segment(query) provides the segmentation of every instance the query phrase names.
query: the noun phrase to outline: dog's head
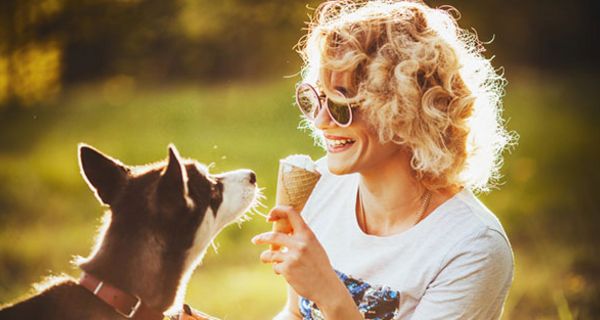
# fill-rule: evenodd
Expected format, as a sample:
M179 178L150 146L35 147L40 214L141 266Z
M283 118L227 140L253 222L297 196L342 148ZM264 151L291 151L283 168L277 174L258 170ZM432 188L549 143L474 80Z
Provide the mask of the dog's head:
M93 148L82 144L79 148L79 158L82 175L96 195L99 201L110 208L110 221L94 252L82 265L83 269L86 264L110 264L101 260L117 260L121 263L138 264L139 268L153 266L167 284L172 277L178 277L179 281L185 283L191 272L198 263L209 244L222 228L239 219L254 203L257 195L256 176L251 170L240 170L214 175L209 173L207 167L195 161L182 159L173 145L169 146L167 161L153 165L137 167L126 166L120 162L105 155ZM89 267L95 269L103 269L100 267ZM162 281L155 278L150 281ZM118 279L114 281L127 281Z

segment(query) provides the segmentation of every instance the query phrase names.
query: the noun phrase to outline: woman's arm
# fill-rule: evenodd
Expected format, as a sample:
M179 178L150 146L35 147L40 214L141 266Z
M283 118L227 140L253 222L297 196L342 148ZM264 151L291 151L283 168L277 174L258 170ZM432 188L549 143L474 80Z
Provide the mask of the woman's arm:
M298 303L299 297L295 292L292 287L288 285L287 288L287 302L283 310L277 315L272 320L301 320L302 318L301 313L300 315Z
M337 276L331 265L326 253L314 234L305 223L299 213L290 207L279 206L270 211L269 220L288 219L294 231L292 235L275 232L267 232L254 237L252 241L256 244L270 244L287 248L283 251L279 250L275 251L269 250L263 252L260 258L263 263L272 263L274 272L283 276L295 293L296 301L293 302L297 311L297 296L300 295L315 302L327 320L350 320L363 318L346 287ZM289 298L295 295L288 295Z
M509 245L503 236L495 230L487 229L478 235L466 239L457 245L449 254L442 269L435 279L428 287L413 315L412 320L431 319L498 319L502 313L503 304L512 281L514 266L512 252Z

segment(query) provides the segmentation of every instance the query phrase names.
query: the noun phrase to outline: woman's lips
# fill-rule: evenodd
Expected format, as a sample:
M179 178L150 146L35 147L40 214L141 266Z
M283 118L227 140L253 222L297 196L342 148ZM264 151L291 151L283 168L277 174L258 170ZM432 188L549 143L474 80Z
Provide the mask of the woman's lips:
M333 153L337 153L342 152L352 147L352 145L357 141L353 139L348 137L329 135L324 135L324 136L326 140L327 148L328 152Z

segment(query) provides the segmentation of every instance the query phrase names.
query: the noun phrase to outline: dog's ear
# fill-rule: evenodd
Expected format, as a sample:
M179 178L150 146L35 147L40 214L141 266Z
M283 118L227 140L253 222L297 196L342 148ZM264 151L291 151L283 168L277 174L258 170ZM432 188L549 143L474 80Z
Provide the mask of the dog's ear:
M126 183L129 175L129 169L118 161L107 156L90 146L83 144L79 144L78 152L79 156L79 163L82 175L90 187L95 193L100 202L107 205L111 205Z
M174 209L178 209L187 206L188 204L187 172L184 166L177 150L174 145L170 144L168 150L168 163L161 175L160 181L158 186L157 195L160 205L165 208Z

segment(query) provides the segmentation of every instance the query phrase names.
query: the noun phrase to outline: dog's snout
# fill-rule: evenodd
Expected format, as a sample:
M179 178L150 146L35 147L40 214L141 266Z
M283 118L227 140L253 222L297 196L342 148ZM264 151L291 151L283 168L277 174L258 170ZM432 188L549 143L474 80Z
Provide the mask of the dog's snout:
M221 174L219 178L220 178L226 186L229 183L236 183L249 184L255 186L257 181L257 177L254 171L247 169L241 169Z

